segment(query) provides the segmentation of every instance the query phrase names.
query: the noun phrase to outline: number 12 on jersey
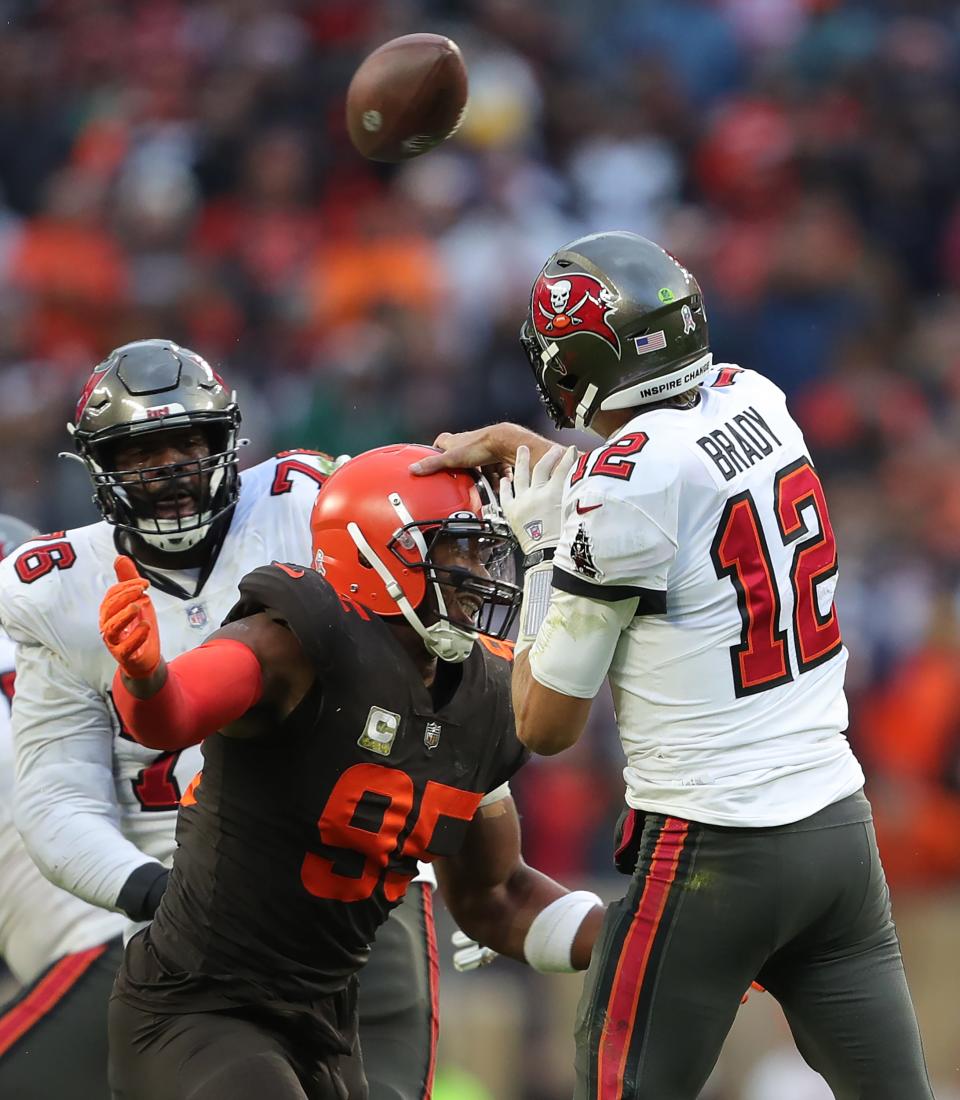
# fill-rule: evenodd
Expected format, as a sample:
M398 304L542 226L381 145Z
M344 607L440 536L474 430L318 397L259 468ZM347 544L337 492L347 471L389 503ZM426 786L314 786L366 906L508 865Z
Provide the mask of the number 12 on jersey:
M743 626L740 643L730 649L736 695L741 698L793 680L786 630L781 625L782 604L792 605L791 620L799 675L836 655L842 644L836 611L832 603L826 613L821 612L818 597L819 585L837 573L836 545L821 482L809 459L804 457L777 472L774 484L773 509L783 547L794 547L789 574L792 592L780 592L757 505L751 492L741 492L727 502L710 552L718 578L729 577L733 585ZM816 515L818 529L811 531L803 516L808 509Z

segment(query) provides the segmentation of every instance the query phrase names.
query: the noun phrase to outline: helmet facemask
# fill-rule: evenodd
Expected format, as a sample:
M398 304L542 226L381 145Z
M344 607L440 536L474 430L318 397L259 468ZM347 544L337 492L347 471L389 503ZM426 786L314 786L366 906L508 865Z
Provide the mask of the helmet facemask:
M417 610L420 620L429 622L426 631L434 638L464 640L464 657L468 655L478 633L501 640L505 638L515 619L519 606L517 585L511 579L514 575L514 541L511 533L497 530L489 520L446 521L440 526L417 523L400 529L391 551L413 568L423 571L427 584L426 596ZM457 558L481 563L488 576L484 577L464 566L440 564L451 548ZM420 534L427 549L426 560L419 563L410 563L408 543L418 544L414 529Z
M202 541L214 523L231 509L236 501L238 481L237 434L239 416L195 413L187 421L182 414L156 421L156 425L135 435L126 433L95 441L78 441L78 450L93 480L96 502L105 520L123 530L129 531L160 551L174 553L187 551ZM113 457L118 448L136 439L149 438L158 432L197 427L203 428L211 452L206 456L163 465L134 468L117 468ZM178 487L189 497L177 501L173 515L159 516L160 505L167 502ZM163 492L168 485L171 493Z
M547 373L558 373L558 346L555 342L543 347L533 326L528 318L522 324L519 339L534 375L539 397L555 427L560 428L572 428L577 426L575 414L571 414L560 402L558 393L556 397L547 383ZM562 369L562 363L558 378L554 380L555 388L570 394L569 403L574 410L580 403L578 390L583 389L578 378ZM591 409L586 419L587 424L595 410Z
M507 637L518 612L522 593L513 581L516 541L484 479L478 478L478 487L489 502L483 506L481 517L467 510L444 518L413 520L399 493L390 493L389 500L401 523L386 548L404 569L422 573L427 592L415 608L382 560L377 555L354 522L346 527L366 564L375 569L408 623L416 630L430 653L452 664L468 659L478 634L501 640ZM443 563L453 550L453 557L480 563L487 576L461 565ZM473 614L454 615L455 609L465 613L470 609Z

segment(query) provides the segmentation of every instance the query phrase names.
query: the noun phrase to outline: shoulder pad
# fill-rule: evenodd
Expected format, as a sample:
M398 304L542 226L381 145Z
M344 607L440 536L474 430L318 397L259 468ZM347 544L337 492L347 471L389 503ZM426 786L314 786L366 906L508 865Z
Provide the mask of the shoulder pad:
M56 639L75 634L85 638L88 629L96 634L97 608L102 597L114 580L112 566L115 555L111 528L101 523L66 531L55 532L23 544L0 563L0 620L17 641L22 637L34 638L57 647Z
M758 386L769 391L781 400L786 401L785 394L772 380L765 375L753 369L740 367L733 364L715 364L711 371L707 374L702 384L704 388L718 390L734 388L739 391Z
M112 565L116 552L113 542L112 528L102 522L66 531L58 531L32 539L20 545L0 563L0 591L28 588L38 592L50 586L36 583L46 578L57 580L69 571L71 583L84 583L93 575L109 574L113 583Z
M514 658L515 643L513 641L496 639L481 634L477 636L477 640L482 647L495 657L507 662L512 662Z
M69 537L68 532L61 530L29 540L19 546L4 560L12 562L12 568L18 580L23 584L30 584L55 571L62 571L73 567L77 560L76 540Z
M316 459L319 466L328 468L328 472L332 472L341 461L337 459L325 452L306 448L279 451L273 456L277 460L281 460L293 457L302 457Z
M312 498L335 468L336 461L326 454L301 451L287 451L279 454L241 472L241 497L281 497L291 494L299 496L305 491Z
M319 669L327 667L350 615L365 621L371 620L371 613L353 601L338 595L325 579L314 570L293 564L275 562L270 565L258 568L247 574L239 583L240 598L225 618L227 623L267 610L274 612L287 623L300 642L305 652Z
M274 485L284 485L298 474L316 484L321 484L337 468L338 460L324 452L304 449L280 451L274 456L275 470Z
M610 498L628 500L636 498L645 499L667 490L678 478L683 460L682 449L676 446L671 433L654 429L649 432L637 429L626 431L617 438L580 457L570 476L564 495L565 507L572 502L581 514L601 506L601 502Z

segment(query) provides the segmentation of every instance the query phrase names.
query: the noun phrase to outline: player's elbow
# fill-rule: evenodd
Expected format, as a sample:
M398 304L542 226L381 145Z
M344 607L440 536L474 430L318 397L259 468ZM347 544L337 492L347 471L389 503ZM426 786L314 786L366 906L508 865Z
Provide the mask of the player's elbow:
M522 744L532 752L541 755L555 755L574 745L582 733L593 699L575 697L548 687L530 675L520 680L516 677L514 681L513 702L517 735Z
M12 805L12 817L14 825L31 859L44 876L59 887L63 885L59 874L60 866L56 853L58 847L53 838L55 827L51 824L44 800L22 783L17 786Z
M182 744L179 738L166 729L157 729L138 723L137 727L128 726L128 731L132 739L143 747L162 752L179 751L197 741L191 741L186 745Z
M488 945L491 936L495 939L498 922L502 914L502 900L495 891L472 891L466 892L452 892L443 894L448 909L456 924L466 935L480 943Z
M478 943L491 948L500 954L522 960L522 940L517 931L521 924L522 900L512 880L478 887L467 886L463 889L451 889L443 893L445 903L459 929Z
M582 731L590 701L576 700L542 688L530 692L515 708L516 728L518 739L530 751L539 755L555 755L574 745Z
M37 824L37 815L35 811L35 799L32 793L26 789L26 784L20 783L15 788L11 807L13 823L22 840L27 848L31 848L31 840Z
M548 756L558 754L571 746L577 738L571 738L569 729L564 727L559 728L548 725L534 716L524 720L517 716L517 736L521 743L532 753Z

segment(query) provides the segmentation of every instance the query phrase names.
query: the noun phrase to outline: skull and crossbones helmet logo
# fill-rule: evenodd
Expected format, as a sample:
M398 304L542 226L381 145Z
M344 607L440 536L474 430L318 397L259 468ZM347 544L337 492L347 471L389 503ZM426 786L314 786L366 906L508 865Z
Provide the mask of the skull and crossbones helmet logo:
M550 278L541 274L533 289L533 313L536 330L545 341L558 340L582 333L593 335L604 340L620 355L619 337L607 319L616 312L618 298L615 293L593 276L580 272L570 272L559 278Z

